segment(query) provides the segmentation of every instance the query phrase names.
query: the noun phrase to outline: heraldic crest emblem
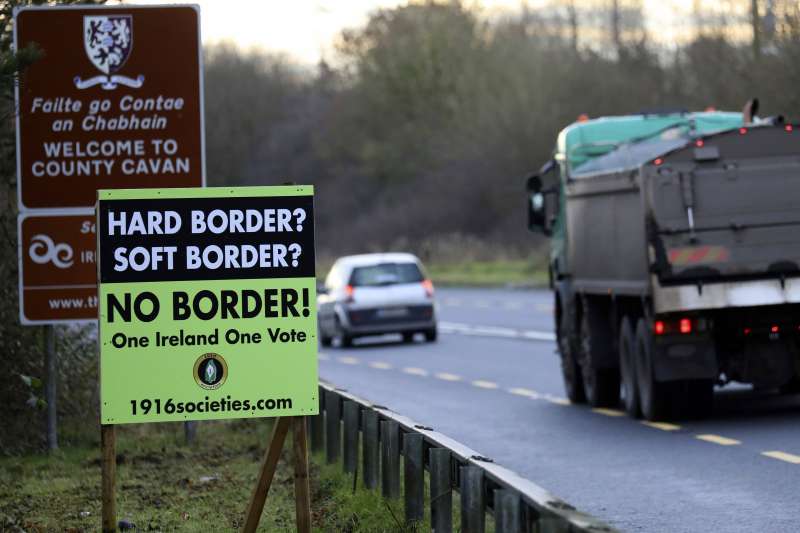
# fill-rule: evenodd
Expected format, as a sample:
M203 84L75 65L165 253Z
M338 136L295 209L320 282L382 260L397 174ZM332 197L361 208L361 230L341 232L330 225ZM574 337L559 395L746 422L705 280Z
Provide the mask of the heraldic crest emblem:
M102 83L102 89L111 90L116 89L119 84L134 88L142 87L144 80L144 76L140 75L135 79L116 74L123 66L131 53L133 45L133 27L131 15L104 15L102 16L84 16L83 24L84 49L90 61L102 74L83 80L79 76L74 78L75 86L79 89L85 89Z

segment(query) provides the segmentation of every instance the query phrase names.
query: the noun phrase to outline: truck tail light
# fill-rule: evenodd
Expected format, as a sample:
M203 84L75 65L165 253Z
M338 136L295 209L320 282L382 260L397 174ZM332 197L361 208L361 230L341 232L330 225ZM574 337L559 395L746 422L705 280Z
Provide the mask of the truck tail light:
M770 329L770 332L773 333L779 333L780 329L778 325L772 325Z
M706 331L709 326L707 321L703 318L679 317L680 318L659 319L654 322L654 332L656 335L675 334L681 334L686 335L694 333Z
M355 290L353 286L348 284L345 288L345 293L346 297L345 302L348 303L354 303L354 294Z
M426 279L422 281L422 285L428 298L433 298L434 294L434 289L432 281L428 279Z

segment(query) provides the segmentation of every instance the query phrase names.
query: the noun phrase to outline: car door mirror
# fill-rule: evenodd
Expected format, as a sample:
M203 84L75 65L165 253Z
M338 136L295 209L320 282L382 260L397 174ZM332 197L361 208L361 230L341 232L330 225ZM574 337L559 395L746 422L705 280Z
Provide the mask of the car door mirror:
M316 291L318 295L324 295L329 293L328 289L325 285L324 283L317 283L317 286Z

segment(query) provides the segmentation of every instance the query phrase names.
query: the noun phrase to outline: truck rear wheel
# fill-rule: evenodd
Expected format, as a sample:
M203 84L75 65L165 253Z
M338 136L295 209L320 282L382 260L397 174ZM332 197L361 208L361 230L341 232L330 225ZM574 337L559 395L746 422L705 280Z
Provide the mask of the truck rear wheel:
M570 402L578 404L586 401L580 367L577 363L570 334L569 320L565 312L559 316L557 336L563 378L565 387L565 391Z
M619 369L604 366L609 358L609 353L614 351L610 325L608 323L608 317L601 307L590 300L586 300L581 318L580 335L580 345L581 351L580 358L584 389L587 401L593 407L614 407L619 403L620 389L620 382Z
M649 421L659 420L666 417L669 406L669 383L658 383L655 379L653 356L653 341L650 329L646 320L641 317L636 326L635 359L636 379L642 416Z
M619 344L620 372L622 399L625 410L631 417L638 418L640 415L639 398L636 381L636 369L635 365L636 341L634 330L628 317L623 317L620 328Z
M586 401L593 407L616 407L619 402L619 369L602 366L604 361L609 358L609 352L613 352L613 343L611 339L611 329L607 323L608 317L599 306L594 304L591 300L586 300L581 317L580 340L580 350L581 372L583 376L583 389L586 393Z

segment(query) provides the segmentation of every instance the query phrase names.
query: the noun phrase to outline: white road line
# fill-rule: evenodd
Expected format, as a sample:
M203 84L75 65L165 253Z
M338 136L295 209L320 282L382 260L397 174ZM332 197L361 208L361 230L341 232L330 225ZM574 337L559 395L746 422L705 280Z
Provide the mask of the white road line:
M535 400L541 398L541 395L536 391L524 388L511 388L507 390L509 393L521 396L530 398Z
M490 308L491 306L490 302L484 301L478 301L474 302L474 307L479 308Z
M491 326L476 326L472 328L472 333L476 335L496 336L503 337L518 337L520 333L516 330L508 328Z
M664 431L676 431L681 429L681 426L679 425L662 422L641 421L641 423L646 426L650 427Z
M440 373L436 373L435 376L438 380L439 379L446 381L459 381L462 379L460 376L453 374L442 372Z
M741 441L717 435L711 434L701 434L694 437L698 439L724 446L738 445L741 444Z
M323 353L319 352L321 353L318 353L318 359L321 360L329 360L330 358L327 354Z
M476 387L487 389L497 389L498 387L497 383L489 381L481 380L474 380L476 381L472 381L472 385Z
M337 357L338 362L345 364L352 365L360 364L358 363L360 362L357 358L348 356Z
M369 363L369 366L376 369L387 370L391 369L393 368L391 364L385 362L377 361L373 361Z
M423 376L423 377L428 375L428 371L425 370L420 368L414 367L406 367L401 370L405 373L412 375Z
M522 302L508 302L504 304L504 308L511 310L518 310L523 309L524 305Z
M526 339L545 341L555 341L557 336L553 333L549 332L535 331L530 330L522 332L522 337Z
M767 451L760 453L763 455L768 457L786 462L793 464L800 464L800 456L780 451Z
M480 325L472 325L460 323L444 322L439 322L438 325L440 331L444 333L461 334L465 335L523 339L541 341L555 341L556 338L554 333L548 331L530 330L520 330L504 327Z

